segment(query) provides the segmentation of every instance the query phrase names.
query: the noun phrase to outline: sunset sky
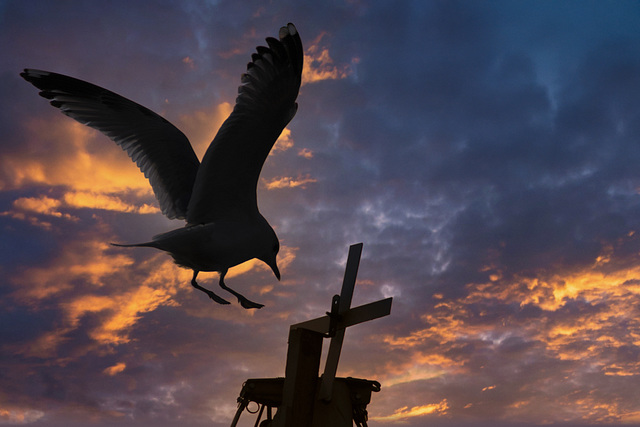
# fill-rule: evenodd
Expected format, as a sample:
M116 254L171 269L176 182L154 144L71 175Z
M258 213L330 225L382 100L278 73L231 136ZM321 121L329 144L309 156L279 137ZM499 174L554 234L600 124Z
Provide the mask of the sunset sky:
M348 329L337 374L377 380L383 385L368 407L371 427L411 426L640 425L640 2L636 1L163 1L0 1L0 354L0 424L63 426L229 426L236 408L236 399L245 379L283 376L289 325L324 315L341 285L349 244L365 243L353 302L354 306L393 296L392 315ZM148 248L115 248L109 242L135 243L184 224L162 217L148 182L122 150L103 135L59 113L18 75L26 67L64 73L107 88L157 112L186 133L200 158L233 106L241 75L255 48L289 21L296 24L306 57L298 111L266 161L257 190L260 209L280 236L280 283L263 263L250 262L230 270L226 283L266 306L260 311L217 305L189 285L191 273L174 265L168 255ZM217 288L217 273L201 273L201 285ZM254 417L243 415L244 425L253 425Z

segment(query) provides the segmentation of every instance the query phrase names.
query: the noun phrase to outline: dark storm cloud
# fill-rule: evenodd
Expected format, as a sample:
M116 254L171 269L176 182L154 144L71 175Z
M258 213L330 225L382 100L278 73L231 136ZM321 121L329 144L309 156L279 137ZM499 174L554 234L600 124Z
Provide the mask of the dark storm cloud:
M627 88L636 87L639 64L626 55L620 60L606 61L606 67L601 65L603 49L608 51L606 56L617 57L612 48L598 47L590 52L575 74L568 77L562 92L567 95L560 100L554 113L552 129L536 136L527 135L524 151L495 153L499 158L485 176L497 175L491 181L491 198L464 212L457 227L461 230L460 239L470 243L469 236L480 233L475 251L483 242L493 248L498 243L505 245L506 265L513 265L517 271L527 262L530 268L543 267L555 262L565 262L569 264L590 262L601 248L603 243L638 227L637 179L634 166L638 160L635 132L626 130L634 127L640 107L637 98L631 99ZM519 139L506 137L506 144L514 148Z
M421 11L404 4L380 11L369 11L367 26L354 37L375 42L375 50L358 52L357 77L330 83L340 92L353 93L343 103L344 112L340 118L332 117L331 108L316 107L321 119L327 122L320 138L330 137L326 128L333 125L346 147L329 165L346 175L335 180L332 196L343 195L345 203L334 213L343 219L369 201L377 214L396 219L416 213L439 215L427 210L428 200L445 193L444 209L459 208L459 215L445 225L456 248L455 260L468 271L480 268L487 260L487 250L504 252L504 263L518 270L531 261L529 268L543 267L567 254L567 264L591 261L601 248L601 240L635 229L637 209L625 202L635 196L633 167L638 157L633 142L637 100L627 88L637 86L637 64L629 60L638 49L634 41L600 41L596 46L583 46L579 51L582 58L570 74L560 75L556 83L560 99L553 99L549 88L540 81L538 66L529 53L530 45L512 45L509 51L501 51L502 40L490 15L479 6L467 7L454 3L440 3ZM384 232L396 235L396 242L411 240L421 225L403 222L410 236L406 236L400 227L384 226ZM427 217L423 223L424 241L433 240L434 221ZM380 24L386 18L398 23L391 27ZM621 203L630 211L623 214L618 208ZM422 247L431 258L437 254ZM402 186L393 185L401 175Z

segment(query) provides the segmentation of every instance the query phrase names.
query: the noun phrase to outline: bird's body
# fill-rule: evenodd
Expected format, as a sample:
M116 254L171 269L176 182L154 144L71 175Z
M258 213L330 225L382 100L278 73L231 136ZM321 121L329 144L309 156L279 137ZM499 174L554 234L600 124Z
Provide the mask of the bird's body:
M51 104L72 118L105 134L125 150L149 180L163 212L169 218L186 219L186 226L156 236L149 242L116 246L132 246L151 247L168 252L177 264L194 271L191 284L222 305L229 303L196 283L198 271L216 271L220 273L219 286L235 295L244 308L258 308L262 307L224 285L224 276L229 268L254 258L261 260L270 266L276 277L280 279L276 258L279 248L279 241L273 229L258 210L256 188L262 166L279 135L297 111L296 100L300 86L303 61L302 45L295 26L289 24L279 30L279 40L267 38L268 47L258 47L242 78L233 112L221 127L200 163L185 135L163 118L135 102L95 85L71 77L45 71L25 69L21 76L41 90L40 95L50 100Z
M179 228L154 236L152 241L144 243L117 246L130 246L151 247L168 252L179 266L193 270L210 272L215 271L220 272L254 258L262 259L269 264L274 262L267 262L269 254L273 252L273 248L268 245L278 243L275 233L265 219L260 217L259 222L240 220L229 220L183 227ZM260 254L255 251L256 247L267 248L264 254Z

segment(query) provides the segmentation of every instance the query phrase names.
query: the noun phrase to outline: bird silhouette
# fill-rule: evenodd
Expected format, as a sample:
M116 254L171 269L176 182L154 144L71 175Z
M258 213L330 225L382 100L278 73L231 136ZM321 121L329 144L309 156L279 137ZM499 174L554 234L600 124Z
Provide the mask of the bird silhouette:
M233 111L220 128L200 163L186 136L168 121L150 110L113 92L87 82L56 73L26 68L20 75L40 90L39 94L66 115L105 134L125 151L149 180L162 211L169 219L186 219L186 226L153 237L149 242L133 244L114 244L129 247L151 247L168 252L179 266L193 270L191 286L204 292L218 304L230 303L196 282L199 271L218 271L220 287L234 295L245 309L263 307L225 285L224 278L229 268L255 258L267 263L279 281L280 275L276 260L279 249L279 241L273 229L259 211L257 203L257 184L262 167L272 147L284 128L296 114L303 62L302 44L296 27L290 23L279 30L279 40L271 37L266 38L267 46L258 46L242 77Z

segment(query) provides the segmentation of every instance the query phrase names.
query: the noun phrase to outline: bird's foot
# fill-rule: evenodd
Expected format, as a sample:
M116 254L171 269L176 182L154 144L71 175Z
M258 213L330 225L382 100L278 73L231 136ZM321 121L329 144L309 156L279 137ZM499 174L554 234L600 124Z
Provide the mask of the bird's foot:
M228 305L231 303L230 302L222 298L216 294L208 290L204 292L208 295L210 299L214 300L216 303L224 305Z
M224 282L224 280L227 270L220 271L219 285L221 288L232 294L236 297L243 308L248 309L259 309L265 306L262 304L256 303L248 299L241 294L228 287Z
M252 301L243 296L238 296L238 301L244 309L259 309L263 307L264 307L264 305Z

